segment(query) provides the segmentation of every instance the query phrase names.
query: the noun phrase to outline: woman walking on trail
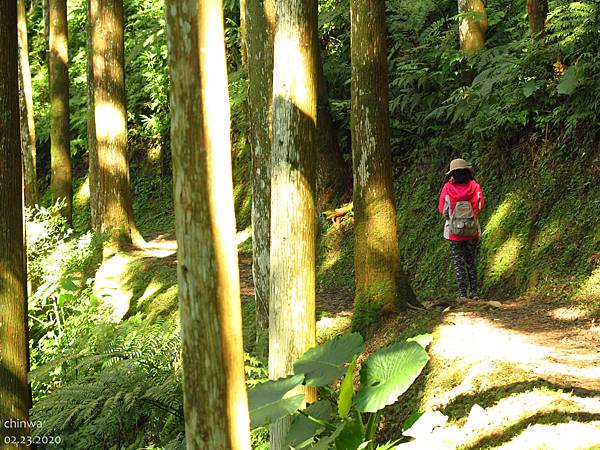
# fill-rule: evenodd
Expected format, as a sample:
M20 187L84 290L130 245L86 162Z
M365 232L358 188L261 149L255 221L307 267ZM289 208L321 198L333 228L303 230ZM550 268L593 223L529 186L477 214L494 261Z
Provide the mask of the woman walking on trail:
M450 250L459 291L458 302L463 301L469 298L475 299L479 297L476 266L476 255L479 238L481 233L478 218L479 211L484 208L484 199L480 185L475 181L471 167L462 159L455 159L450 162L449 170L446 174L446 180L439 197L439 211L446 219L444 230L444 238L449 240Z

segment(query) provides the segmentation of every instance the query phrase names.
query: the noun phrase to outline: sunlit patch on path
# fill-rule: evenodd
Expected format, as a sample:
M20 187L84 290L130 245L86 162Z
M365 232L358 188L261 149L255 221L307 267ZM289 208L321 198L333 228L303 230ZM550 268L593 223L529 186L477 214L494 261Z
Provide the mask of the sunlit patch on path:
M600 335L594 321L584 318L547 299L523 298L504 302L491 308L487 302L469 302L447 312L435 333L436 339L430 350L432 358L423 404L425 410L438 410L449 417L448 424L400 448L461 448L560 449L595 448L600 445Z

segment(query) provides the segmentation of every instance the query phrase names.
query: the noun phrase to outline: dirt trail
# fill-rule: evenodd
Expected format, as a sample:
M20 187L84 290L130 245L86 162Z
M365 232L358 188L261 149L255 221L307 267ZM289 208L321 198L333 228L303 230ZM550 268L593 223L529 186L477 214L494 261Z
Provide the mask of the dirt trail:
M600 448L600 322L579 316L576 310L549 300L528 297L497 302L469 301L446 310L441 315L441 321L434 333L436 339L428 351L431 357L430 372L427 376L423 408L442 412L451 419L443 426L430 430L425 436L398 448L455 449L502 448L529 449L546 448L553 449ZM350 289L319 289L317 293L317 309L330 315L350 317L354 292ZM172 236L158 236L142 251L148 257L166 258L169 264L176 265L176 244ZM254 293L250 255L239 255L241 296L252 297ZM418 312L410 311L405 321L413 320ZM395 326L405 322L400 317ZM431 303L430 308L440 308Z
M557 385L600 392L600 322L579 317L574 309L565 308L546 299L524 298L502 302L469 301L446 312L437 331L439 338L431 350L436 356L456 361L463 366L481 367L491 364L507 364L539 376ZM353 294L352 288L317 288L317 308L330 314L348 313L352 310ZM171 264L175 263L176 242L172 235L158 235L149 240L147 248L141 251L148 257L167 258ZM241 254L239 260L241 295L250 297L254 295L251 264L251 255Z
M436 353L450 359L460 358L466 364L504 363L520 368L565 388L578 388L600 392L600 323L579 317L576 310L545 299L522 298L500 302L470 301L447 313L439 330L440 338L434 349Z

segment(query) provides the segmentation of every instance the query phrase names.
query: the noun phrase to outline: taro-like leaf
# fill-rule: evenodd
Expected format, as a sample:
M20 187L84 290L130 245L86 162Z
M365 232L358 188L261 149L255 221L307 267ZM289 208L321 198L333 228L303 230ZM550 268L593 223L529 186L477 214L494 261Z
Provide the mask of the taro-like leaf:
M347 369L346 374L341 384L339 393L338 404L338 413L340 417L344 418L348 416L352 403L354 395L353 376L357 361L356 355L353 360Z
M362 366L361 373L361 385L355 399L355 406L359 412L375 412L395 402L401 394L405 392L419 375L429 358L423 347L414 341L397 343L382 349L372 354Z
M301 414L298 414L294 419L286 436L286 448L289 446L296 449L301 449L314 442L314 436L319 432L325 428L321 425ZM330 402L325 400L321 400L309 406L304 413L319 421L328 421L331 417L333 410Z
M304 381L304 376L300 374L276 380L270 380L257 385L248 391L248 397L250 413L251 427L253 428L265 425L287 416L300 408L304 400L304 394L301 394L285 398L284 397L290 390L300 385Z
M317 347L312 348L302 355L294 364L294 372L297 374L304 374L307 386L312 386L317 387L329 385L341 377L345 370L344 365L363 350L364 346L362 336L357 333L352 333L337 337Z

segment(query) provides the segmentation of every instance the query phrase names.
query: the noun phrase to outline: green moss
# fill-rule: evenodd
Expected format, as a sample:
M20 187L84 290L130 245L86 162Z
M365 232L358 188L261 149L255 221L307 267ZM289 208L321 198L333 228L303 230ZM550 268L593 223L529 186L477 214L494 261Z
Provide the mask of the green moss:
M317 278L319 285L329 287L354 287L354 239L352 222L347 220L338 225L327 221L321 221L321 232L318 240L317 255Z
M516 156L510 166L500 171L493 150L477 161L479 166L478 179L483 189L487 205L480 218L483 233L478 260L479 274L485 297L508 297L525 294L558 296L579 303L583 297L580 293L592 275L595 267L590 259L600 248L600 230L597 219L600 203L597 195L599 184L593 158L573 160L570 153L551 147L538 149L539 154L533 161L525 158L531 151L513 150ZM422 299L441 299L456 295L455 282L446 241L442 238L443 220L437 213L437 203L445 165L436 154L432 153L431 172L424 172L421 165L416 164L406 169L397 191L399 241L402 261L418 297Z
M359 332L364 335L372 325L378 323L381 316L382 304L377 302L358 301L355 305L352 318L352 325L351 327L352 331Z

